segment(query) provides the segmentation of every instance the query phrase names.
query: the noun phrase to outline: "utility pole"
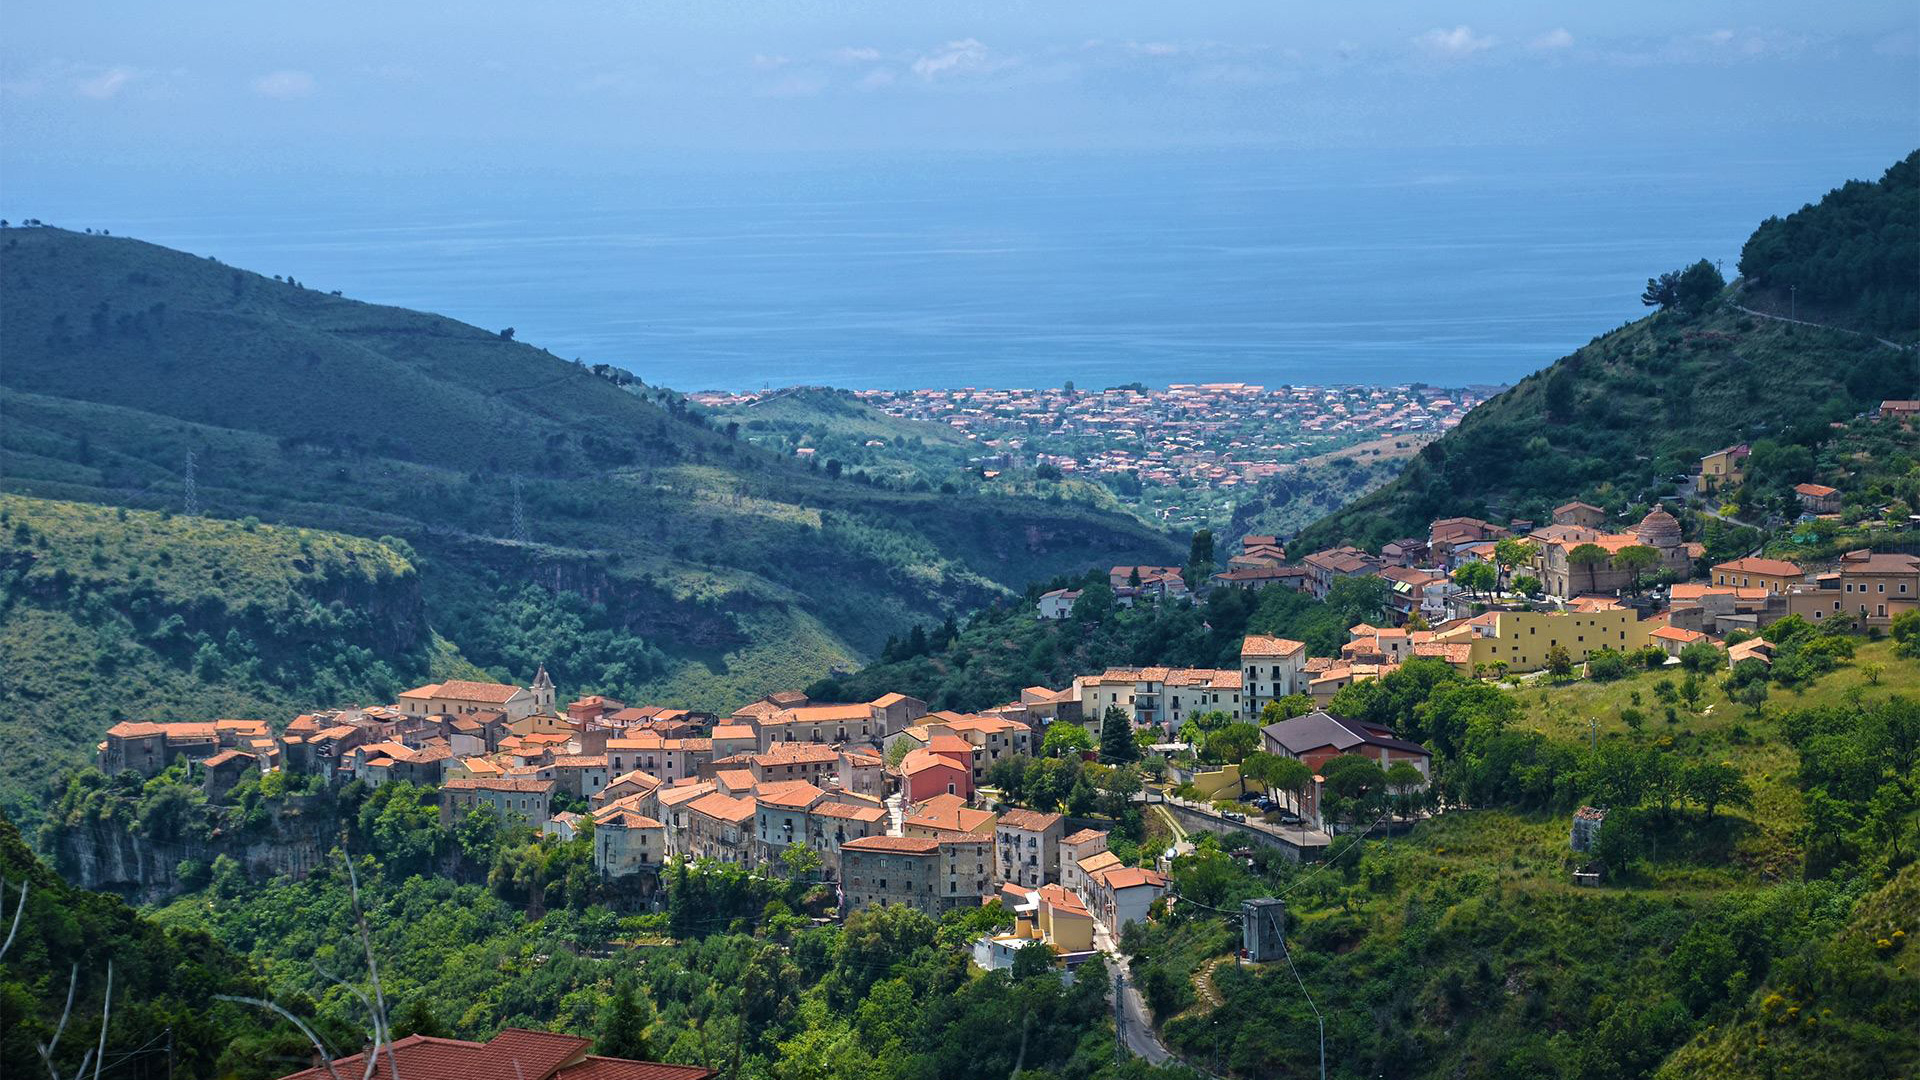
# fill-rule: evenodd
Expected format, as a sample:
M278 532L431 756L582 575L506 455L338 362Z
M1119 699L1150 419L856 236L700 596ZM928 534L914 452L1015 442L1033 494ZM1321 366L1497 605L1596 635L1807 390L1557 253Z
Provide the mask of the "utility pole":
M199 516L200 510L197 495L195 472L195 457L190 449L186 455L184 473L183 512L185 516Z
M1797 322L1797 284L1790 284L1790 317Z
M1124 1062L1127 1056L1125 1040L1125 1023L1123 1003L1124 983L1124 976L1116 971L1114 978L1114 1015L1116 1034L1116 1063Z
M1590 749L1597 751L1597 718L1589 716L1590 732Z

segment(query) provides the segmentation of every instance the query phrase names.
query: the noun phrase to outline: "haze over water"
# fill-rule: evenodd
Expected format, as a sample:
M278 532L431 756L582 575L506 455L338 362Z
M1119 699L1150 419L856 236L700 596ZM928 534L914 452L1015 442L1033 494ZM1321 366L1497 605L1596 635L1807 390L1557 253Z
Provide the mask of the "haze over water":
M1847 177L1875 178L1903 149L1885 144L1806 148L1421 149L1402 152L1217 150L1198 153L848 157L769 156L663 163L613 174L505 169L490 175L227 176L11 178L4 211L73 228L102 227L364 300L440 312L576 358L627 367L649 382L686 390L808 383L887 388L1241 381L1263 383L1508 383L1644 310L1636 298L1647 276L1702 256L1722 260L1731 278L1741 242L1764 216L1795 210Z

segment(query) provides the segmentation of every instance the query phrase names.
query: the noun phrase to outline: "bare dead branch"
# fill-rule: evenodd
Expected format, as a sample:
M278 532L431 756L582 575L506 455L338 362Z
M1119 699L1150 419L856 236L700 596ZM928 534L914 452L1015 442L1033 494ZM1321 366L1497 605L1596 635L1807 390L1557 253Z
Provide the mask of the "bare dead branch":
M109 959L107 967L105 991L103 997L101 1028L95 1061L94 1080L99 1080L100 1069L104 1062L111 1010L111 998L113 983L113 961ZM85 1073L85 1059L75 1077L83 1077Z
M282 1006L269 1000L244 996L224 995L214 995L214 999L264 1008L274 1012L290 1022L311 1041L331 1080L342 1080L334 1068L333 1057L318 1037L306 1023Z
M376 1059L382 1044L386 1046L390 1072L393 1080L400 1080L397 1059L392 1048L387 1012L364 910L361 905L357 881L357 873L349 856L348 865L352 903L367 964L374 1000L375 1045L369 1061Z
M60 1075L53 1061L53 1056L69 1020L78 982L78 964L76 960L71 967L69 989L63 1011L50 1041L39 1045L38 1049L41 1057L53 1080L61 1080Z
M4 943L0 943L0 959L4 959L11 947L19 930L26 906L29 880L24 877L19 886L20 897L12 922L11 928ZM5 884L4 879L0 879L0 902L4 902Z

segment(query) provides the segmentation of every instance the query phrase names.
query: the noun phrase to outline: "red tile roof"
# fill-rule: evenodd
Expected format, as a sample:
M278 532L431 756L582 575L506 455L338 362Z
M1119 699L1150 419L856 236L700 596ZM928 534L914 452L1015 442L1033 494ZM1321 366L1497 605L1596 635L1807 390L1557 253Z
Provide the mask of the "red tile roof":
M394 1059L399 1062L399 1074L407 1080L707 1080L717 1074L701 1066L672 1065L588 1056L591 1039L508 1027L486 1043L414 1035L397 1040L378 1056L371 1076L377 1080L392 1080ZM342 1077L365 1075L365 1054L357 1054L333 1060L333 1070ZM330 1080L326 1067L316 1067L290 1074L282 1080Z

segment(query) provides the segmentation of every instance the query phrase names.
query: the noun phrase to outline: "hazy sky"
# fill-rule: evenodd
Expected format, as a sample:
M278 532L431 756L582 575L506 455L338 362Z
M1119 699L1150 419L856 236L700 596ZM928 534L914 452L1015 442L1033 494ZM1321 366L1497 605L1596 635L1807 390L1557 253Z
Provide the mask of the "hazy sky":
M1569 3L1226 0L1200 3L799 0L553 0L544 3L268 2L99 3L82 0L11 0L0 9L0 163L39 179L103 168L409 169L428 160L459 165L611 162L686 151L1154 148L1218 145L1393 147L1436 144L1583 144L1622 139L1881 137L1910 146L1920 128L1920 13L1913 0Z

